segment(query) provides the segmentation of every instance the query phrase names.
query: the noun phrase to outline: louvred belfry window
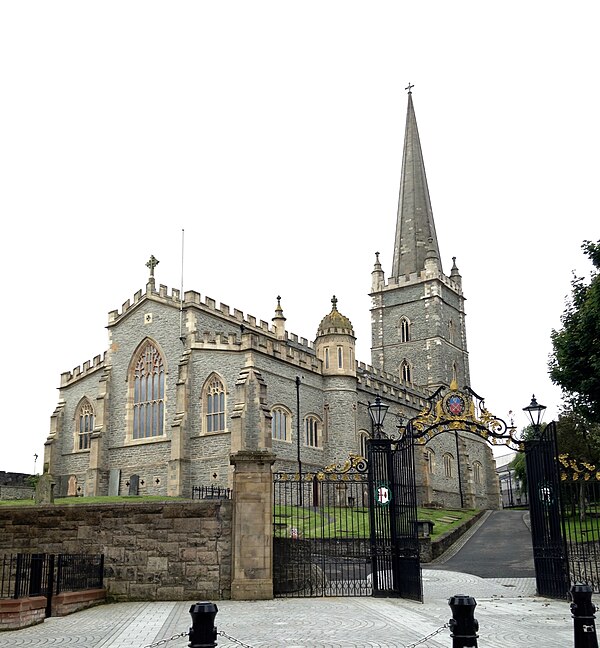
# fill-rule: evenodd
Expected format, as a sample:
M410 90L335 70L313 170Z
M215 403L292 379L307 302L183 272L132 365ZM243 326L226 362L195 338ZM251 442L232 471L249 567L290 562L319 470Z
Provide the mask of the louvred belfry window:
M164 419L164 396L165 376L163 360L159 351L153 344L148 343L143 349L135 366L134 375L133 439L149 438L163 435Z

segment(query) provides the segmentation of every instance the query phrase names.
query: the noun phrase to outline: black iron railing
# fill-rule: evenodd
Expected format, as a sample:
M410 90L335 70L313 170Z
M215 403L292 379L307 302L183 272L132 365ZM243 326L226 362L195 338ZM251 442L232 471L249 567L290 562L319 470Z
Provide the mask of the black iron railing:
M232 489L218 486L210 485L212 486L194 486L192 489L192 499L231 499L232 495Z
M32 596L45 596L49 598L53 595L65 591L78 591L103 587L104 555L64 554L56 555L39 553L0 555L0 598L24 598Z

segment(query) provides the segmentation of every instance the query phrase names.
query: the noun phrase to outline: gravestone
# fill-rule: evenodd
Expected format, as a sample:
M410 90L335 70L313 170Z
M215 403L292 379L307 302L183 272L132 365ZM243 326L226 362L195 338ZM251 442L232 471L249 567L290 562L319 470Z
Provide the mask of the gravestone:
M120 479L121 471L120 469L110 469L109 477L108 496L118 496L119 494Z
M35 503L41 505L54 503L54 489L55 483L52 477L49 473L45 473L40 476L37 484L35 494Z
M77 478L75 475L71 475L68 480L67 496L77 496Z
M129 483L129 489L128 496L137 496L139 493L139 475L135 474L130 476Z

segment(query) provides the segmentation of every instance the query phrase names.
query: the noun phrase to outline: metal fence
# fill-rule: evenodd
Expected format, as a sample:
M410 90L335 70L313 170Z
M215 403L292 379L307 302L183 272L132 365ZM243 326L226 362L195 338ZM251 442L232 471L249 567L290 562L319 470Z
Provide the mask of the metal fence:
M212 486L194 486L192 489L192 499L231 499L232 495L232 489L218 486L210 485Z
M594 592L600 593L600 483L596 479L587 481L566 481L561 484L561 495L563 510L563 520L571 583L584 583L592 586Z
M7 554L0 557L0 599L12 598L16 599L34 596L45 596L49 599L54 594L66 591L78 591L103 587L104 555L70 554L57 555L40 553Z

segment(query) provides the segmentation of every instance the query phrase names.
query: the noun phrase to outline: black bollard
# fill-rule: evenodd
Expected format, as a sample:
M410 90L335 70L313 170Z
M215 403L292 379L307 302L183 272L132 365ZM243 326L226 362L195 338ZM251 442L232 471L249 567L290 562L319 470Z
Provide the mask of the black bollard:
M574 644L575 648L598 648L598 644L595 626L595 613L598 608L591 602L593 589L590 585L582 584L575 584L570 590L572 602L570 606L574 623Z
M190 641L188 645L189 648L216 648L217 644L217 630L214 621L218 609L216 605L210 602L200 602L191 606L190 610L190 614L192 618L192 625L189 631L189 637Z
M449 621L449 626L451 630L452 644L452 648L477 648L477 632L479 628L478 622L474 617L474 611L477 604L474 598L463 594L454 596L449 599L448 603L451 608L453 617Z

